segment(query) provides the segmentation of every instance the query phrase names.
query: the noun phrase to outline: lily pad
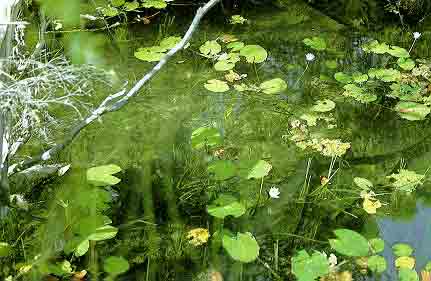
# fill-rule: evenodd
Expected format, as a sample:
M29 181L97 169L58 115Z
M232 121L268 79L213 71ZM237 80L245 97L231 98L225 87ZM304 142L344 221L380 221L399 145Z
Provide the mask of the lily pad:
M410 57L410 56L409 52L405 49L397 46L391 46L389 50L387 52L391 55L395 57L402 58L406 58Z
M142 4L142 7L147 8L151 8L162 9L167 7L167 3L163 0L144 0Z
M276 94L283 91L287 89L287 83L283 80L279 78L275 78L264 82L260 84L260 87L264 93L269 94Z
M303 41L304 44L313 49L318 51L322 51L326 49L326 43L324 39L320 37L314 37L312 38L305 38Z
M228 91L230 88L227 82L220 80L214 79L210 79L212 80L208 80L206 84L204 84L204 87L208 90L212 92L217 92L219 93Z
M223 247L229 254L233 259L241 262L248 263L256 260L259 255L259 246L257 242L254 237L250 233L246 232L247 233L239 233L238 232L236 236L232 236L228 234L224 234L222 238Z
M108 273L108 274L112 276L116 276L124 273L128 271L129 269L129 264L127 260L120 256L110 256L104 260L104 271Z
M236 218L241 216L245 213L246 209L242 203L238 202L236 198L232 196L222 194L207 207L208 214L217 218L223 219L228 216L232 216Z
M358 101L362 103L369 103L374 101L377 100L377 96L375 94L369 93L365 93L362 88L359 87L353 84L348 84L343 87L345 90L343 94L344 96L351 97Z
M128 2L124 4L124 9L127 11L133 11L139 8L139 6L140 6L138 1L134 1L132 2Z
M319 100L311 109L312 111L319 112L327 112L331 111L335 108L336 104L331 100L327 99L323 100Z
M89 241L90 240L86 239L79 243L74 252L74 254L77 258L78 257L85 255L88 252L89 248Z
M381 256L377 255L374 255L368 258L368 268L373 272L379 274L383 273L387 268L387 264L385 258Z
M329 272L329 264L328 260L326 256L319 252L314 252L311 256L304 250L300 250L292 259L292 272L299 281L310 281L315 280L320 277L327 275Z
M326 62L325 60L325 65L330 69L336 69L337 67L337 61L335 60L327 60Z
M411 70L415 67L415 63L412 59L408 58L400 58L397 60L397 64L404 70Z
M225 180L231 178L236 175L236 168L232 161L226 160L219 160L210 164L207 169L209 173L210 173L214 174L214 178L217 180Z
M88 238L88 240L93 241L100 241L114 238L116 235L118 231L118 229L117 228L110 225L105 225L107 226L100 227L97 229L95 233L91 234Z
M272 168L272 165L264 160L259 160L251 169L248 174L247 179L256 178L254 179L259 179L264 177L268 175Z
M379 69L371 68L368 72L369 77L378 79L384 82L392 82L399 81L401 77L401 73L398 70L390 68L388 69Z
M401 256L403 257L398 257L395 261L395 266L398 268L409 269L413 269L415 265L416 262L414 258L413 257L405 256Z
M418 275L416 271L412 269L400 269L398 273L399 281L419 281L419 279Z
M344 84L348 84L348 83L352 82L352 77L349 75L342 72L338 72L334 74L334 78L339 82Z
M266 50L260 46L258 45L245 45L240 51L240 55L246 58L247 63L261 63L265 61L268 55Z
M163 58L165 49L157 46L154 47L144 48L142 48L138 49L134 54L135 57L139 59L144 61L151 62L160 61L161 58Z
M368 80L368 76L367 74L363 74L359 72L356 72L352 74L353 81L357 83L363 83L367 81Z
M367 256L369 252L369 245L367 240L363 236L356 232L348 229L338 229L334 231L334 232L338 239L329 239L329 242L332 248L341 254L348 256L353 257Z
M220 60L222 61L218 61L214 66L215 70L220 71L226 71L231 70L235 67L235 63L231 63L231 62L224 60Z
M171 36L163 39L160 43L160 47L167 49L171 49L175 47L182 39L181 37L175 36Z
M373 253L379 253L383 251L385 247L385 244L383 239L379 238L374 238L369 240L370 247Z
M426 117L430 112L430 108L427 106L423 104L413 102L401 101L396 105L395 109L399 114L402 118L413 121L422 120L424 120Z
M217 41L213 40L212 41L208 41L203 44L199 49L202 54L205 55L209 56L213 56L221 52L221 47L219 43Z
M232 42L226 45L226 48L231 49L232 52L237 52L241 50L245 45L243 42L235 41L237 42Z
M389 46L385 43L380 43L376 40L374 40L364 45L363 44L362 48L364 51L364 52L368 53L372 52L378 54L383 54L388 52L389 50Z
M117 184L122 180L112 175L118 173L122 170L119 166L112 164L109 165L100 166L89 168L87 171L87 180L92 184L98 186L109 186Z
M111 2L112 6L117 7L119 7L125 4L125 0L111 0Z
M394 245L393 244L392 248L394 255L398 257L409 256L413 253L413 249L410 245L403 243L398 243Z
M191 137L191 142L192 148L197 149L201 149L207 146L209 147L213 147L221 144L222 141L220 133L218 129L217 128L209 127L200 127L193 131Z
M356 176L353 180L356 185L362 189L368 190L373 187L373 186L372 182L365 178L357 177Z

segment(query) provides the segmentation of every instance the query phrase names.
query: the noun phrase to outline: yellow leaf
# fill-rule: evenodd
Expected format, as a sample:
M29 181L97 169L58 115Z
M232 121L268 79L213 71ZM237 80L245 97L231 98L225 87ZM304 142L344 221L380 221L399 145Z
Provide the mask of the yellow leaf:
M208 230L204 228L197 228L190 230L187 235L187 239L190 239L189 243L190 243L195 246L199 246L206 243L208 240L210 235Z
M378 200L372 200L369 198L364 198L363 204L363 208L367 213L372 214L376 214L378 207L379 209L382 205L380 201Z
M404 257L400 257L395 260L395 265L397 268L408 269L413 269L415 265L415 259L411 257L403 256Z

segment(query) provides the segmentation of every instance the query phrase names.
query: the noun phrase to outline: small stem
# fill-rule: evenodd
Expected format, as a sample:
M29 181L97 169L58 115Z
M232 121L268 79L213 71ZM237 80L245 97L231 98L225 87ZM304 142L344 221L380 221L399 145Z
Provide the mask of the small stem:
M279 241L277 238L276 243L274 243L274 262L275 270L278 271L278 267L279 255L278 256L279 252Z
M306 67L302 74L300 75L298 79L294 85L295 88L299 82L304 75L308 69L309 65L308 60L306 66Z
M150 265L150 258L149 256L147 262L146 277L146 281L150 280L149 279L149 275Z
M255 74L259 83L260 83L260 79L257 71L256 65L257 64L253 63L253 66Z
M418 40L415 38L410 48L408 53L410 54L414 46L416 41Z
M282 280L281 276L276 273L267 263L263 261L258 257L257 260L266 268L272 273L270 274L273 274L277 279Z

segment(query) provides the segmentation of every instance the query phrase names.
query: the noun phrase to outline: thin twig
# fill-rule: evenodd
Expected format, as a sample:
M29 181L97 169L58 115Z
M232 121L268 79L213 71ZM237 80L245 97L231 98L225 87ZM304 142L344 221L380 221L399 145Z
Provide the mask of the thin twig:
M174 55L179 51L184 48L189 41L196 30L201 20L205 14L221 0L211 0L202 7L198 9L194 18L186 33L180 42L165 55L154 67L151 71L146 74L128 91L125 89L115 94L109 96L84 120L71 130L70 134L63 142L58 144L38 155L29 159L16 164L13 168L9 170L9 175L12 175L19 171L26 169L38 163L52 159L52 157L61 151L71 143L81 131L94 121L106 113L116 111L120 109L129 102L130 99L138 94L141 89L154 77L169 60Z

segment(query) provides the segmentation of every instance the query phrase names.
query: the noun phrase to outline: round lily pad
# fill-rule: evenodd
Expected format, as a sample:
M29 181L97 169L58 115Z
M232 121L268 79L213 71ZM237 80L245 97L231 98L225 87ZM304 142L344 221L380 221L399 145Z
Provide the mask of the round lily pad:
M258 45L245 45L240 51L240 55L245 57L247 62L250 63L261 63L265 61L268 55L266 50L260 46Z
M204 87L208 90L212 92L225 92L229 90L230 89L228 84L227 83L227 82L215 79L210 79L212 80L208 80L206 84L204 84Z
M276 94L283 91L287 89L287 83L283 80L279 78L275 78L264 82L260 84L260 87L264 93L269 94Z

